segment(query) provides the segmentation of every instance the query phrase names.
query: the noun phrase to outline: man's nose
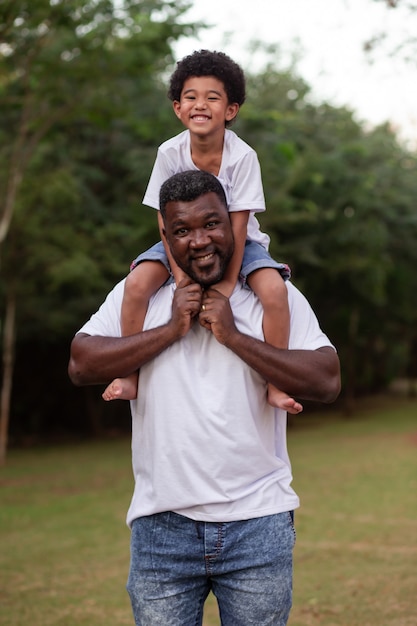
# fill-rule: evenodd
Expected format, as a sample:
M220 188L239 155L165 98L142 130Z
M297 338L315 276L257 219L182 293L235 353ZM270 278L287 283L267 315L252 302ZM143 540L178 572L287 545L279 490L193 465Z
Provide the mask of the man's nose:
M209 233L206 229L202 228L203 229L196 229L192 234L190 241L190 246L194 248L198 248L206 246L210 241Z

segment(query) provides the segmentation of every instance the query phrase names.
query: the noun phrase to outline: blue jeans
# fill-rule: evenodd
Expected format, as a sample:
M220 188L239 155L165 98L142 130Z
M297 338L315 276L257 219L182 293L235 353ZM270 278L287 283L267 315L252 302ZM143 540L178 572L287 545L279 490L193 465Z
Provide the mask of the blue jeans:
M131 600L136 626L201 626L204 603L210 591L217 597L222 626L286 626L292 602L292 556L295 539L295 532L291 514L287 512L243 521L222 523L210 522L196 522L173 512L168 512L136 519L132 525L131 550L131 562L127 588Z

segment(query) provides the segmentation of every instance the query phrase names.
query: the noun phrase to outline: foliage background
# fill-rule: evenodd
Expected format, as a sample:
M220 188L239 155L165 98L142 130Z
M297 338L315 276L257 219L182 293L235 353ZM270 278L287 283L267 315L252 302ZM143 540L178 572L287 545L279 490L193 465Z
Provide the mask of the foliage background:
M140 205L159 143L182 130L171 110L166 94L166 79L174 65L172 45L179 37L201 30L203 25L185 23L187 3L158 0L127 0L114 6L110 0L83 2L79 0L34 0L30 2L5 0L0 7L0 313L3 348L3 399L7 366L6 317L8 302L16 302L15 325L12 344L13 383L10 407L10 440L14 445L63 436L93 436L130 427L126 403L109 406L102 402L99 389L74 389L65 374L71 337L102 301L111 286L127 273L131 259L159 238L154 211ZM343 391L340 401L352 412L356 397L381 391L396 377L417 377L417 276L416 154L402 146L388 125L369 130L357 123L350 110L312 101L309 87L297 73L296 67L281 69L279 56L270 51L268 64L255 75L246 67L248 97L233 130L257 150L261 164L268 211L260 218L263 229L271 235L271 255L292 265L293 279L310 300L326 332L338 348L342 363Z

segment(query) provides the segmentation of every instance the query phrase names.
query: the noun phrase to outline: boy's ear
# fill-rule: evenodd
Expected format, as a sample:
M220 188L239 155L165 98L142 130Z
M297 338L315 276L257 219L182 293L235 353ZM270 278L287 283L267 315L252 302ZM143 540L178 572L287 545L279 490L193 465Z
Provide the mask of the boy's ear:
M226 121L230 122L231 121L236 117L240 108L240 107L238 103L233 103L228 105L226 112Z
M175 114L179 119L180 117L180 110L181 106L179 101L175 101L174 99L173 104L173 109Z

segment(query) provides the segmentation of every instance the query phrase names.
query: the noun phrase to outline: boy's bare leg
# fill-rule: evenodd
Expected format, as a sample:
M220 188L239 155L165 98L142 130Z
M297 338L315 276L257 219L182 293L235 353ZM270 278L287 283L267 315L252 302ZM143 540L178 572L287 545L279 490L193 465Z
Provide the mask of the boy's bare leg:
M157 261L141 262L126 278L121 313L121 323L122 337L138 333L142 331L150 297L162 286L169 276L168 271L162 263ZM107 387L101 396L107 401L118 399L127 400L134 400L137 396L138 380L139 372L134 372L129 377L115 379Z
M289 313L287 289L284 281L277 270L270 268L262 268L250 274L248 278L248 282L251 288L259 298L264 309L263 328L266 341L271 344L279 348L287 348L288 346L290 317ZM268 401L271 405L282 409L292 414L297 414L303 410L303 406L296 400L272 385L268 383Z

